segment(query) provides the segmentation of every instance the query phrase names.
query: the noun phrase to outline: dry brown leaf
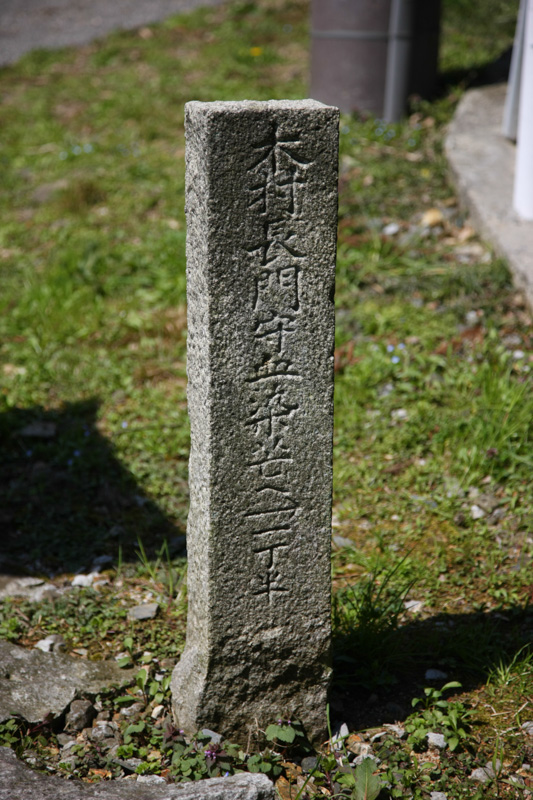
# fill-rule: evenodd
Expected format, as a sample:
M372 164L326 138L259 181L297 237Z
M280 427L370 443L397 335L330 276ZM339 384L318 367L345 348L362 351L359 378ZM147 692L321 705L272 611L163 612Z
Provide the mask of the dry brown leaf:
M89 777L97 777L105 779L108 779L112 777L111 770L94 768L89 771Z
M476 235L476 231L469 225L465 225L457 232L457 240L460 242L465 242Z
M431 208L426 211L423 215L420 223L424 226L433 227L443 222L444 218L442 213L439 209L435 208Z

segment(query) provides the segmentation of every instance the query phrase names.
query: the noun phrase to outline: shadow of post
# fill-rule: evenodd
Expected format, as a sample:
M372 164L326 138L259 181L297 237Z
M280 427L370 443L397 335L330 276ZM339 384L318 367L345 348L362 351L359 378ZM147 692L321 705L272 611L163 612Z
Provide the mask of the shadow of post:
M36 573L52 574L90 569L95 559L101 556L110 556L114 561L135 559L139 538L149 556L157 553L165 540L176 550L184 547L184 532L166 517L154 502L148 499L131 474L117 459L112 444L101 435L96 427L97 399L64 404L62 410L48 411L40 407L15 408L0 415L0 571L11 574Z
M499 666L510 666L521 650L524 657L533 652L533 606L527 601L524 606L514 606L504 609L457 614L442 613L423 620L414 620L386 631L374 632L355 627L336 631L334 637L334 668L331 704L333 714L356 729L374 727L403 720L412 712L411 699L422 696L424 686L440 686L448 681L459 681L466 691L485 684L492 671ZM437 669L447 676L435 682L426 677L426 671Z

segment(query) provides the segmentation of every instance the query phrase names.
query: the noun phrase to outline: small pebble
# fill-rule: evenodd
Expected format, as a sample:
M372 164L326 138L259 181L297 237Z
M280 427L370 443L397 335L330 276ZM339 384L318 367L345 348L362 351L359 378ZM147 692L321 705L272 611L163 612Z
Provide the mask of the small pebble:
M396 735L399 739L403 739L405 737L406 733L405 729L401 725L393 724L388 724L384 726L392 733Z
M96 579L100 576L98 572L92 572L88 574L80 574L75 576L70 584L74 587L80 587L84 588L91 587Z
M437 669L428 669L425 673L425 680L431 681L435 681L446 680L448 677L447 673Z
M302 771L305 773L309 773L313 771L317 766L319 760L313 756L309 756L302 759L301 764Z
M142 763L142 759L141 759L137 757L130 757L132 758L125 759L125 761L124 762L127 768L134 772L137 768Z
M78 732L90 726L95 716L96 712L92 704L87 700L74 700L70 705L70 709L66 716L66 722L65 726L66 730L74 731Z
M400 231L400 227L398 223L392 222L385 226L382 230L382 234L389 236L394 236Z
M475 504L470 507L471 515L472 519L477 520L482 519L485 515L485 511L479 506Z
M44 652L53 652L64 651L66 646L65 642L62 636L58 634L52 634L41 640L37 642L34 646L36 649L40 649Z
M371 759L375 764L377 766L382 762L378 757L370 753L366 755L361 755L356 757L353 762L355 766L359 766L361 764L367 759Z
M355 742L350 744L348 749L356 756L366 756L371 754L371 747L368 743L360 742Z
M437 792L431 792L430 795L430 800L447 800L447 795L443 792L435 791Z
M497 508L490 514L489 521L492 524L496 524L500 521L505 517L505 510L502 508Z
M336 732L334 732L331 742L335 750L343 749L344 745L344 741L349 735L349 731L348 727L346 723L342 723Z
M492 761L486 763L484 768L490 778L495 778L497 773L501 772L502 767L502 763L499 759L495 759L495 763L493 765Z
M157 775L139 775L137 778L137 782L140 783L151 784L155 784L166 783L165 779L161 776Z
M128 619L140 621L154 618L156 615L159 607L159 603L147 603L131 608L128 612Z
M222 736L210 729L205 728L200 731L200 733L205 736L208 736L213 744L220 744L222 740Z
M64 733L60 733L57 735L57 739L61 747L62 751L66 751L72 747L77 744L76 739L73 739L71 735Z
M517 334L508 334L502 338L503 343L508 347L515 347L519 346L522 342L522 338Z
M142 712L145 706L141 703L134 703L130 706L121 708L119 713L122 716L127 718L134 717Z
M428 742L429 747L441 750L446 749L447 745L445 738L442 734L431 732L429 732L426 737Z
M340 549L345 548L354 548L354 541L346 537L336 534L332 535L332 541L335 546Z
M404 602L404 608L408 611L412 613L416 613L422 610L424 605L423 601L409 600Z
M159 705L155 706L151 713L151 717L154 719L158 719L162 714L164 711L164 706L162 705Z
M452 478L448 479L445 479L446 493L447 498L464 497L464 491L459 480Z
M394 390L394 385L391 383L386 383L378 389L377 393L379 397L385 397L391 394Z
M391 412L391 417L396 420L406 420L408 417L408 413L406 409L400 408L401 409L396 409Z

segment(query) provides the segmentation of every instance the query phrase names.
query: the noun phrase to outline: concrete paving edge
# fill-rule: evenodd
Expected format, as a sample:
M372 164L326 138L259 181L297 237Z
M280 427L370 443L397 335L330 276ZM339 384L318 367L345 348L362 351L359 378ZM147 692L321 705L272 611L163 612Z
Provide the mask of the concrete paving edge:
M496 253L507 260L516 284L525 291L529 305L533 308L533 222L522 221L512 208L515 159L515 146L501 134L501 129L506 83L468 91L461 100L445 140L445 151L462 203L469 209L474 225L480 233L493 247Z

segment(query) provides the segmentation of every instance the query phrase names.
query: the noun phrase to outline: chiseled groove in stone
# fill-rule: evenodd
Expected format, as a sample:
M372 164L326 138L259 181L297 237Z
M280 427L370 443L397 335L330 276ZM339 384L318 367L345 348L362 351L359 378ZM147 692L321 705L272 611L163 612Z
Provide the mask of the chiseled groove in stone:
M172 685L174 709L179 725L191 731L205 726L246 742L248 730L288 715L302 720L311 739L321 738L325 728L325 704L330 671L330 544L334 318L333 301L336 234L338 110L313 101L244 102L240 103L189 103L186 107L189 410L191 422L190 507L188 524L189 608L186 650L175 670Z

